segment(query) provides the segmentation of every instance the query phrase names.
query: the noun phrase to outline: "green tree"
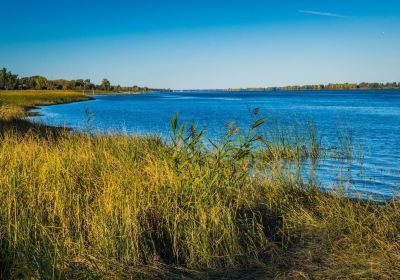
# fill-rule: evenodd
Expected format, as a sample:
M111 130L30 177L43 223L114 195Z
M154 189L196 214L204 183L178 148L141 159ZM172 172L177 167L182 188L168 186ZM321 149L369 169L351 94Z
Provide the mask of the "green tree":
M4 89L5 88L5 84L7 72L7 70L8 69L4 68L0 70L0 89Z
M107 90L107 91L111 89L111 84L109 80L107 79L103 79L100 87L101 87L102 90Z
M30 78L33 79L34 83L34 89L38 90L47 89L48 87L48 81L45 77L39 76L34 76Z
M16 88L18 81L18 76L13 74L5 68L4 68L0 70L0 89L10 90Z
M85 81L84 79L84 91L91 88L91 83L90 79L86 79Z

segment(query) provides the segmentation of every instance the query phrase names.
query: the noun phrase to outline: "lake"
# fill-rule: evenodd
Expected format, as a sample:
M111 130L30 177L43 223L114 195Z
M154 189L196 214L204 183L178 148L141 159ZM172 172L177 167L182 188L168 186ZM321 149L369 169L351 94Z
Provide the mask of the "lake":
M170 131L170 119L178 111L180 121L195 122L199 128L205 129L207 138L218 139L226 133L226 124L234 121L243 131L249 126L251 119L251 109L260 108L260 115L269 117L262 129L266 132L274 130L291 132L304 130L307 123L314 123L323 147L337 148L350 137L353 144L353 156L352 160L344 159L327 159L320 162L314 175L323 188L334 188L339 184L360 193L364 196L372 196L378 199L400 194L400 91L369 90L367 91L309 91L265 92L221 92L213 91L157 93L149 93L138 95L121 94L115 95L98 95L91 101L42 107L34 110L42 115L30 119L50 125L67 126L77 130L93 130L103 132L120 132L132 134L142 134L157 133L166 138ZM306 163L305 170L310 169Z

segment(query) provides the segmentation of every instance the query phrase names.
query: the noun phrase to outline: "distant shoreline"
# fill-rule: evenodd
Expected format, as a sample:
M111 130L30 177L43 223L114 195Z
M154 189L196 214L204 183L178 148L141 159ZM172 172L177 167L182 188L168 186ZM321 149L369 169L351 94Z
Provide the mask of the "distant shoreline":
M41 107L45 107L59 105L71 104L74 103L91 101L95 100L95 98L90 96L87 96L90 98L86 99L78 99L70 100L63 102L54 103L44 104L39 104L31 106L25 107L27 117L36 117L43 116L43 115L37 112L32 112L32 110L40 109Z
M309 92L313 91L317 92L330 91L368 91L377 90L382 91L380 90L391 91L400 91L400 88L379 88L375 89L369 88L361 88L357 89L322 89L318 90L314 89L295 89L285 90L281 89L277 90L269 89L202 89L180 90L172 90L168 92L177 92L175 93L184 92L202 92L206 91L213 92L301 92L305 91Z

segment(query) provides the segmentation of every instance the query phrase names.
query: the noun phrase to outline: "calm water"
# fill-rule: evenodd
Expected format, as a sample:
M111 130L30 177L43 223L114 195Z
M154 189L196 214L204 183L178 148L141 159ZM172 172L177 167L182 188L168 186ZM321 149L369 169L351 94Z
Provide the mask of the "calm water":
M340 183L349 188L368 195L389 197L400 194L400 91L333 91L301 92L196 92L174 93L152 93L140 95L118 95L96 96L96 100L69 104L43 107L37 110L42 116L33 118L34 120L54 125L71 127L78 130L92 128L105 132L114 131L143 134L156 133L166 136L170 131L169 119L178 111L179 118L188 122L195 122L199 128L207 129L207 138L218 138L226 133L225 123L235 122L242 128L248 127L250 120L249 109L260 108L260 114L270 117L263 129L267 131L279 127L285 131L302 128L305 122L314 121L322 144L326 147L338 147L342 141L341 135L347 135L351 133L354 146L353 151L355 158L362 146L362 155L350 161L346 160L339 161L330 159L323 160L318 167L316 176L322 187L327 188L335 187Z

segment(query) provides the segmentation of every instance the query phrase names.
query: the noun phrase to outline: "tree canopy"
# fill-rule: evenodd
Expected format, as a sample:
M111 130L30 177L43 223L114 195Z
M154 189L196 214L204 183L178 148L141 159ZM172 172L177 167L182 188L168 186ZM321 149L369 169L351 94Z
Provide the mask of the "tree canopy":
M24 77L18 78L18 75L12 73L5 68L0 70L0 90L16 90L14 89L26 90L97 90L115 92L115 91L140 92L150 91L149 87L140 87L136 85L132 86L127 86L123 87L119 85L112 85L108 79L103 79L100 85L93 84L90 79L85 79L69 80L61 79L51 80L39 75L28 77Z

